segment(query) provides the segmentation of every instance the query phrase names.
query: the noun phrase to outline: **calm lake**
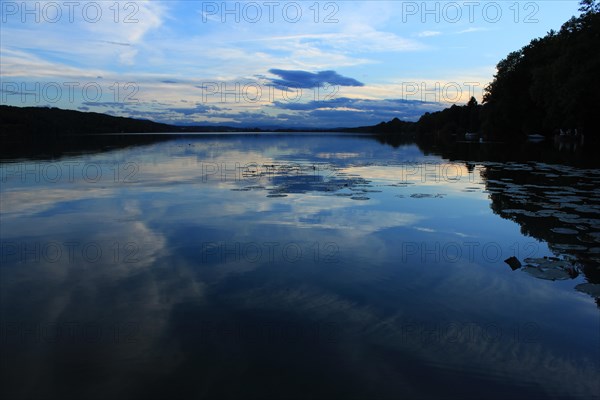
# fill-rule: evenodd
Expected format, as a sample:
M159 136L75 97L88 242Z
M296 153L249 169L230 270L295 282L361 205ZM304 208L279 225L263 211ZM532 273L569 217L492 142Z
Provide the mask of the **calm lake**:
M142 145L67 154L54 158L5 160L0 164L1 236L0 297L0 396L5 399L44 398L152 399L175 398L274 398L413 399L470 398L592 398L600 393L600 310L597 298L600 279L600 170L545 162L461 161L423 152L415 143L394 147L360 135L224 135L177 138Z

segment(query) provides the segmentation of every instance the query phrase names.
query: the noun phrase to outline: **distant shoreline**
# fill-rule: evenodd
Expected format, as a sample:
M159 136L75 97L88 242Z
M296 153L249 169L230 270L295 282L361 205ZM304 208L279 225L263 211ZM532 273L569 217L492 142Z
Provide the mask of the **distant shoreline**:
M183 126L160 123L148 120L114 116L93 112L86 112L56 108L38 107L21 107L0 105L0 121L1 137L13 139L24 139L34 137L39 140L53 140L59 137L66 137L100 135L124 135L161 134L165 135L232 134L241 134L314 133L326 134L337 133L361 133L368 134L373 133L374 127L300 128L274 128L270 129L254 127L210 126L203 125L193 126Z

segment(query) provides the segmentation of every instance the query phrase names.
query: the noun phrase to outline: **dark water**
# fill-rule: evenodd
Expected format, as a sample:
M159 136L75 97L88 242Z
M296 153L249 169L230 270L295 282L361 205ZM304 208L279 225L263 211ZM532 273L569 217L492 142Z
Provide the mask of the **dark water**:
M415 144L394 148L364 137L218 135L179 139L100 152L64 154L59 159L25 160L1 163L0 396L4 398L195 398L358 398L362 399L437 398L593 398L599 394L600 312L597 299L600 280L600 170L540 162L451 161L435 155L425 155Z

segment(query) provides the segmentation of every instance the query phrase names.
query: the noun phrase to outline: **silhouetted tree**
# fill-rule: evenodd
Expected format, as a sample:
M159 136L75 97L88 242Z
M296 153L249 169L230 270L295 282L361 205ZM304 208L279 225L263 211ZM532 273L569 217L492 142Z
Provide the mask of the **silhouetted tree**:
M600 3L593 0L583 0L580 7L581 15L570 19L563 25L558 33L552 30L542 38L535 39L521 49L511 53L498 63L494 80L486 87L483 101L486 109L484 113L484 126L492 135L503 138L516 138L528 133L540 132L549 134L559 128L577 128L591 135L597 130L598 121L595 115L596 94L600 89L600 51Z

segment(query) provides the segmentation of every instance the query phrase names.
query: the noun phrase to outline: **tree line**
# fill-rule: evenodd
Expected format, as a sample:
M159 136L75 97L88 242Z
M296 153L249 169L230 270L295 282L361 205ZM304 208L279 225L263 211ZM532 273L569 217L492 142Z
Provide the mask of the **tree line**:
M476 132L485 139L503 141L520 140L531 134L541 134L547 137L570 130L585 135L586 142L600 142L598 114L600 83L600 2L596 0L584 0L579 3L581 14L568 20L558 31L551 30L544 37L535 39L522 48L509 54L497 64L497 71L491 83L485 88L482 105L473 98L464 106L454 105L439 112L425 113L416 123L392 121L372 127L372 131L385 135L415 136L420 140L432 140L441 141L464 137L465 132Z

